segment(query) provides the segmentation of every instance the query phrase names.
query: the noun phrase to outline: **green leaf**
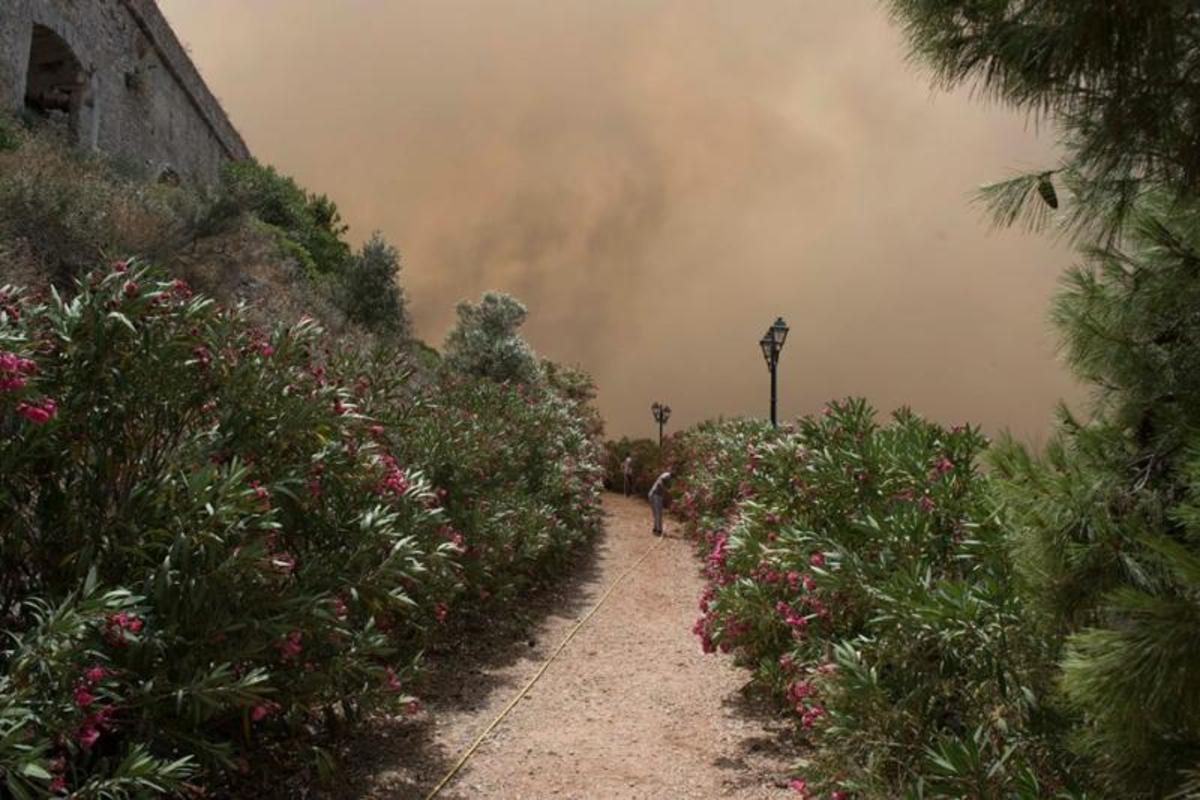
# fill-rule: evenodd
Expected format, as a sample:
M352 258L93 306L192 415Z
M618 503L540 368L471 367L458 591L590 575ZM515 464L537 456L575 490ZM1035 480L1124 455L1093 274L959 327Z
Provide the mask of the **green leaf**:
M107 316L112 319L116 320L126 327L129 331L136 334L136 329L133 323L123 314L117 311L110 311Z

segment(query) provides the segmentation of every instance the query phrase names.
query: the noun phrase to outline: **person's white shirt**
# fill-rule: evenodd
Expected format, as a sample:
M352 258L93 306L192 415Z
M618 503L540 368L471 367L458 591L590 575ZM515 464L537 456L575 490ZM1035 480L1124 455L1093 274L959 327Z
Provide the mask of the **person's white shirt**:
M663 488L666 482L670 481L672 476L670 471L665 471L656 480L650 489L649 496L656 497L661 496Z

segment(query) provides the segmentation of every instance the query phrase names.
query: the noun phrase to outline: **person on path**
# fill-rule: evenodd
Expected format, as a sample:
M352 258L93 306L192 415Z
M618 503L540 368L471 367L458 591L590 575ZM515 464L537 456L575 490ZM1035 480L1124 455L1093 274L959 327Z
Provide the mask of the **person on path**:
M648 495L653 511L653 535L663 535L663 509L666 489L672 480L672 475L670 471L665 471L657 478Z
M633 488L633 461L632 456L628 456L624 459L623 466L624 488L624 493L626 497L632 496Z

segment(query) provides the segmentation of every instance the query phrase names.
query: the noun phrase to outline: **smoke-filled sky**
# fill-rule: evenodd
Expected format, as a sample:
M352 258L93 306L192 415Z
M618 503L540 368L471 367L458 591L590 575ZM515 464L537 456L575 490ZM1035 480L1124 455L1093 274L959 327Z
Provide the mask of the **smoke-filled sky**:
M971 199L975 187L1016 170L1053 163L1053 142L1020 116L967 96L931 91L928 75L907 62L899 31L876 0L235 0L160 0L163 9L257 157L337 201L357 241L377 229L399 247L418 334L439 345L460 301L494 288L516 294L531 308L525 335L544 356L584 367L596 378L610 435L651 435L653 399L673 406L672 429L717 415L766 414L769 382L757 341L778 314L792 326L780 367L780 416L812 412L832 397L863 394L885 411L903 403L944 422L971 421L1041 439L1057 399L1081 395L1055 357L1055 337L1045 320L1049 296L1072 254L1041 238L992 230Z

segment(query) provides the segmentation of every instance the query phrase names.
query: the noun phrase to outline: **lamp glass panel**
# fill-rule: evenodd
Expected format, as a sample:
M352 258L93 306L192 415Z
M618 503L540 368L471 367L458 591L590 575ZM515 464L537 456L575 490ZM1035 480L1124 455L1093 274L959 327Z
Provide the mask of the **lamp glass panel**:
M789 328L784 322L782 318L778 318L771 328L771 334L778 348L782 348L789 332Z

